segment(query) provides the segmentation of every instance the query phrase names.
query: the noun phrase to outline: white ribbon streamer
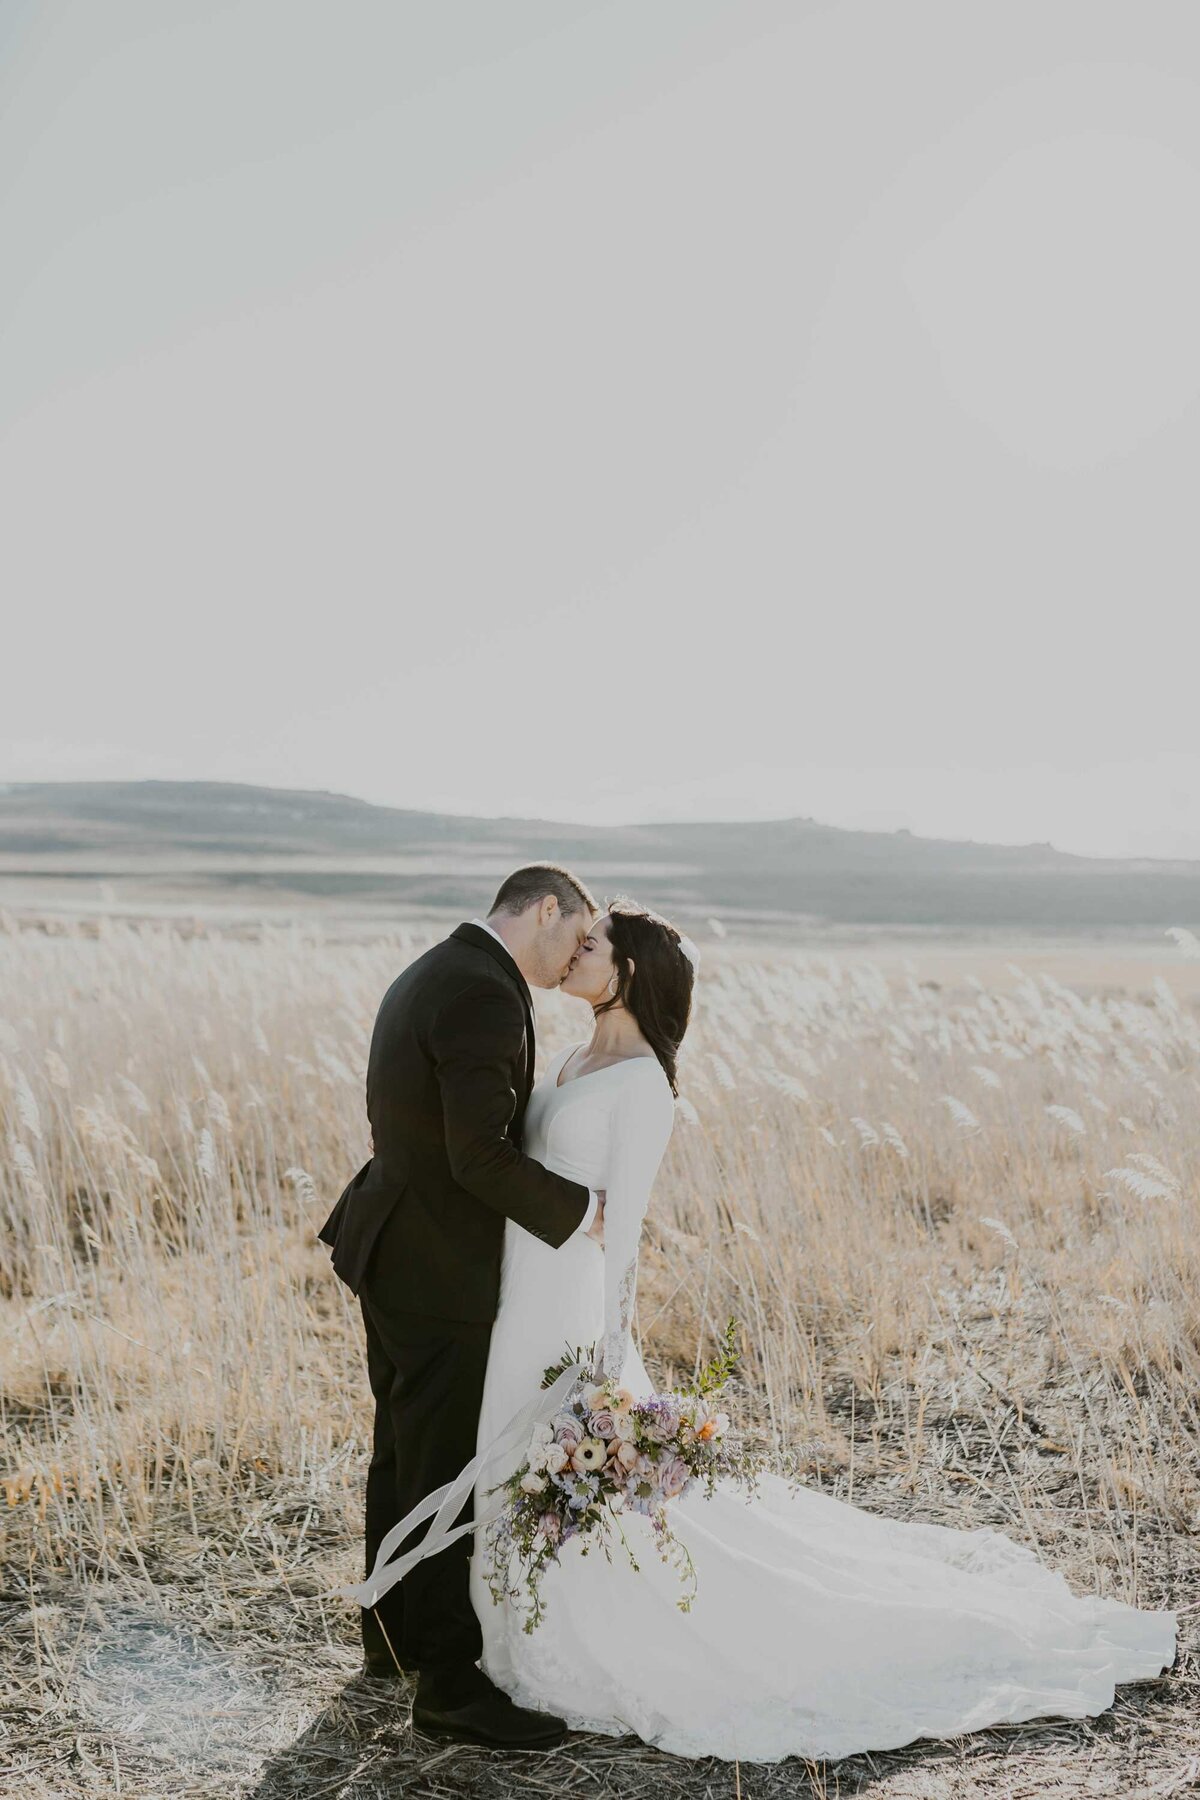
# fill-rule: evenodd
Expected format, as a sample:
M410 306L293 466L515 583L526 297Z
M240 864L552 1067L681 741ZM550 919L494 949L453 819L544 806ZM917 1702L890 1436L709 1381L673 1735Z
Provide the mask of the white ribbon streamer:
M477 1509L475 1518L455 1526L450 1525L471 1491L481 1470L495 1459L528 1439L535 1425L551 1419L578 1380L591 1374L588 1364L572 1363L559 1374L550 1388L540 1390L450 1482L430 1492L388 1531L380 1544L372 1571L364 1582L337 1588L322 1598L343 1598L369 1609L421 1560L443 1551L451 1542L489 1522L505 1503L502 1497ZM393 1553L416 1526L432 1515L432 1523L421 1542L389 1562Z

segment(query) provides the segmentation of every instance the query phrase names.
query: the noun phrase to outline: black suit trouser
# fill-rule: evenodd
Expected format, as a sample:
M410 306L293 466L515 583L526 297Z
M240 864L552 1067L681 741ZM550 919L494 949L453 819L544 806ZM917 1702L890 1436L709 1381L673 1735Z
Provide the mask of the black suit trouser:
M375 1401L374 1443L367 1481L365 1516L365 1573L370 1574L381 1541L393 1525L432 1490L453 1479L474 1455L492 1323L446 1320L390 1308L365 1286L359 1295L366 1330L369 1378ZM362 1609L362 1639L367 1654L387 1657L390 1645L400 1663L438 1681L477 1662L482 1653L482 1631L469 1595L469 1568L475 1535L467 1533L446 1549L420 1562L371 1609ZM403 1542L401 1549L414 1547L429 1528L425 1520ZM474 1517L469 1493L454 1524Z

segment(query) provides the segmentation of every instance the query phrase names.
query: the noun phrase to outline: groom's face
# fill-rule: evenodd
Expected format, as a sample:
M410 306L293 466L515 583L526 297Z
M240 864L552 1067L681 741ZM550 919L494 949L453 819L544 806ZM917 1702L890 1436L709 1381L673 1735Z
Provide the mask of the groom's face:
M565 915L555 901L553 906L539 914L538 927L534 942L534 961L536 965L530 976L533 985L545 988L558 987L568 973L573 959L588 933L592 917L586 908Z

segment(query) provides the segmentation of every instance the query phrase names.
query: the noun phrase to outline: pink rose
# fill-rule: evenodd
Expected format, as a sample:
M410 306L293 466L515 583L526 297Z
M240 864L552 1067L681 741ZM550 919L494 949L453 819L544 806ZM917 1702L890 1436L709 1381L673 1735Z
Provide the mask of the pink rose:
M557 1543L561 1535L561 1521L557 1513L548 1511L539 1516L539 1529L542 1536L552 1543Z
M575 1450L583 1439L584 1433L582 1425L576 1420L572 1418L567 1418L558 1423L554 1440L570 1452Z
M659 1471L659 1483L664 1498L670 1499L680 1494L690 1478L690 1471L686 1463L679 1457L673 1456L666 1460Z
M592 1434L603 1439L611 1439L616 1433L616 1426L612 1410L606 1407L594 1411L590 1416L589 1424Z

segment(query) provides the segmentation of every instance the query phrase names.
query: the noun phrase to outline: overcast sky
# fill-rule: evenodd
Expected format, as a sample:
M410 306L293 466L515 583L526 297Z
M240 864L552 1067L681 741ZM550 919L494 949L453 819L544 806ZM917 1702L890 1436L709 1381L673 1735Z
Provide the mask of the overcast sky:
M1 779L216 778L341 790L395 805L595 820L806 815L834 823L1100 852L1200 856L1200 11L1194 2L817 5L730 0L4 0L0 8L0 548L4 584Z

